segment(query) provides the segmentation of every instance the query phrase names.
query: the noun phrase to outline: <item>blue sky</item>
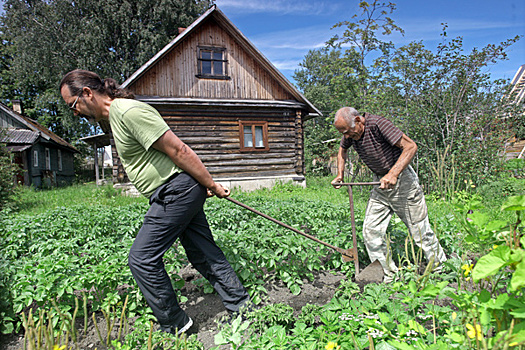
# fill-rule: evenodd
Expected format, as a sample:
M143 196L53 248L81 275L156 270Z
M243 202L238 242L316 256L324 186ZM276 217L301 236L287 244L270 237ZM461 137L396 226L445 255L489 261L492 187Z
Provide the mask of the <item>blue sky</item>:
M360 12L358 0L216 0L217 6L237 27L289 80L294 83L292 75L309 50L324 46L324 42L336 33L331 27L338 22L351 19L353 15ZM449 38L463 37L465 53L470 53L473 47L482 48L489 44L496 44L518 35L525 35L525 0L394 0L397 9L391 16L398 26L405 30L405 37L398 35L389 38L398 46L421 40L427 49L434 50L441 39L442 23L448 23L447 34ZM519 67L525 63L525 36L507 50L509 60L500 62L488 68L492 78L513 78Z

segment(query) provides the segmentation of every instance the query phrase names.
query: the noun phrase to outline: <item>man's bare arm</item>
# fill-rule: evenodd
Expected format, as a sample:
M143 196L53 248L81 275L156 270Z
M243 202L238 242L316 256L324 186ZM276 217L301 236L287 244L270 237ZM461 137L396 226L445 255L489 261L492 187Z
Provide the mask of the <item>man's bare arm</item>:
M335 184L339 182L342 182L344 178L344 173L346 161L348 154L348 150L341 147L340 147L338 152L337 161L338 174L336 178L332 181L332 184ZM339 188L342 186L335 186L335 188Z
M406 135L404 133L401 138L394 146L401 148L402 152L397 161L387 174L382 178L380 180L381 184L380 188L384 189L393 188L397 182L397 180L402 171L406 169L414 157L417 151L417 144Z
M180 168L185 171L197 180L201 184L210 190L216 195L221 198L227 197L231 192L215 182L203 163L192 149L178 138L171 130L167 130L152 146L153 148L164 153Z

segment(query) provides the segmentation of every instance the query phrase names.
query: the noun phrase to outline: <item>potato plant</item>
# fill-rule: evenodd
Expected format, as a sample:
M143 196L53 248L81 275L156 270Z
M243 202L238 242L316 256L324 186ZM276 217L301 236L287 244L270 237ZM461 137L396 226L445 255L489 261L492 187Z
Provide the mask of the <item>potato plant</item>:
M481 204L483 197L476 193L459 192L452 202L429 198L430 219L449 258L439 275L417 269L422 263L420 253L412 253L404 225L393 219L388 231L400 270L397 283L360 287L353 282L353 264L343 263L340 254L332 251L229 202L214 198L208 201L205 208L216 239L252 297L253 303L261 305L266 295L265 284L273 280L282 281L295 295L299 294L304 283L311 282L315 271L336 269L348 275L327 305L306 305L298 315L286 305L266 305L220 328L215 339L217 346L228 344L237 349L518 349L525 346L525 298L523 294L525 263L523 227L524 195L503 198L498 208L486 208ZM33 214L5 213L0 219L0 248L4 257L0 262L0 324L3 334L21 330L22 316L44 310L52 310L50 323L60 329L60 323L111 309L117 313L127 297L126 317L141 316L135 321L136 329L124 338L106 341L114 349L143 348L145 338L152 339L151 316L127 266L127 254L147 209L147 203L140 201L120 206L89 204L56 207ZM271 191L265 190L248 193L235 193L235 198L277 219L339 247L351 247L350 222L347 198L340 191L328 195L324 192L279 185ZM176 273L188 263L179 244L165 255L165 264L176 286L182 282ZM364 212L365 194L356 200L357 213ZM200 349L198 342L193 339L183 348ZM74 309L85 296L87 301L84 309ZM357 232L361 231L362 217L357 215ZM204 291L211 291L211 287L204 282ZM366 257L360 255L360 260L366 265Z

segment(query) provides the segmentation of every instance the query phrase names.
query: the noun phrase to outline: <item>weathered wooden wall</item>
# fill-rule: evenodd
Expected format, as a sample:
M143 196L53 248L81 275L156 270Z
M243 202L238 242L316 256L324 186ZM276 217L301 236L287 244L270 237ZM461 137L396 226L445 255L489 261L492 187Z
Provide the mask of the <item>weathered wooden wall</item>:
M221 99L290 100L295 98L283 88L268 71L264 70L260 64L256 62L254 58L226 32L212 20L208 20L200 26L197 30L184 40L161 60L147 71L144 75L129 87L135 94L152 96ZM197 78L197 46L212 46L225 47L227 51L228 66L227 70L230 79L226 80L208 79Z
M278 176L285 175L303 175L302 122L296 118L296 112L283 109L233 110L226 110L208 109L204 110L176 109L167 105L154 106L159 110L170 127L179 138L194 150L214 177ZM240 143L239 120L248 121L258 121L262 120L268 122L268 132L269 150L261 152L240 152Z

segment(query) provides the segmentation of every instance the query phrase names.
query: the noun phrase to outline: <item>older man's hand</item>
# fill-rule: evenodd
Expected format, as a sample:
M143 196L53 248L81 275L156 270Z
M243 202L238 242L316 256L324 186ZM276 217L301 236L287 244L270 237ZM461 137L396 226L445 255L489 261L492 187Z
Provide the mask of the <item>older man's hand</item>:
M342 177L338 176L331 182L331 183L333 187L337 189L341 188L340 184L338 187L337 183L341 183L342 181Z
M393 189L395 186L398 180L396 176L390 174L386 174L383 178L380 179L380 189Z

